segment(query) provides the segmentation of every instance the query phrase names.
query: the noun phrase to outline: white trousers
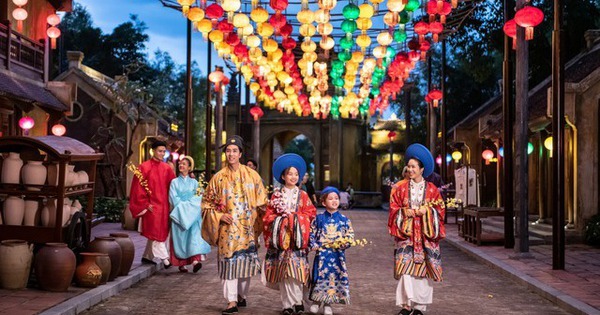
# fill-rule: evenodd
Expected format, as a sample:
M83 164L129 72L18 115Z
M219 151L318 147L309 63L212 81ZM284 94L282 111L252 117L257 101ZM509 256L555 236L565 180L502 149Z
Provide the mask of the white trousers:
M402 275L398 283L396 294L396 305L399 306L407 305L412 308L422 311L426 311L427 305L432 303L433 289L433 280L428 278L420 278L409 275Z
M283 309L293 308L295 304L296 305L303 305L303 290L304 286L301 282L295 279L291 278L286 278L279 283L279 289L282 302L283 306Z
M238 296L242 298L242 299L246 299L248 291L250 286L250 282L251 278L250 277L246 278L243 278L227 280L222 280L223 288L223 292L225 299L229 302L238 302Z
M167 259L170 257L166 242L160 242L148 239L147 240L147 241L145 249L142 257L148 259L152 260L154 257L158 258L162 260Z

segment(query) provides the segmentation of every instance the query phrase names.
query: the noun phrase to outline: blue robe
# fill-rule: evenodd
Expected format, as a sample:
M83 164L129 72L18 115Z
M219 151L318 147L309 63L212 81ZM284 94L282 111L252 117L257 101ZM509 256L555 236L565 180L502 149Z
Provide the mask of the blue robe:
M210 245L202 239L201 232L202 218L200 206L202 197L196 195L196 190L198 187L198 182L188 176L187 177L179 176L171 181L169 192L169 199L173 209L170 214L171 221L171 234L174 252L177 257L183 259L201 254L206 254L210 252Z
M322 302L326 304L350 304L349 283L345 255L345 249L350 247L350 243L354 238L354 234L351 222L348 218L337 211L332 214L326 211L318 215L311 225L310 247L318 250L314 260L312 276L312 282L310 296L311 301ZM327 248L323 245L339 241L342 239L348 240L339 249Z

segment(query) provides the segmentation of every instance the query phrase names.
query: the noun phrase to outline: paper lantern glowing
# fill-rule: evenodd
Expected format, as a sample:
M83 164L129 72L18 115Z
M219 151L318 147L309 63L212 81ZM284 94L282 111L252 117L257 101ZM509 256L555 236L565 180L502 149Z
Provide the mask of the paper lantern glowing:
M58 136L63 136L66 132L66 127L63 125L59 123L55 125L54 125L51 130L53 135Z
M250 113L252 116L254 120L254 121L258 121L264 114L263 110L258 106L255 106L250 109Z
M452 156L452 160L453 158L455 162L458 163L459 161L462 157L462 153L459 151L454 151L451 156Z
M56 38L58 38L61 34L61 33L60 29L54 26L51 26L51 27L47 29L47 34L48 36L51 40L51 47L52 49L56 49Z
M21 118L18 123L20 128L27 132L29 130L35 125L34 119L28 116L25 116Z
M176 152L172 152L171 154L173 158L173 161L175 161L179 160L180 155L178 155L180 154Z
M436 158L436 164L440 165L442 164L442 160L441 156L438 155Z
M22 32L23 30L23 20L25 20L28 16L28 14L26 10L20 7L13 10L12 15L15 20L17 20L17 28L18 32Z
M518 25L525 28L525 39L529 40L533 39L534 27L540 24L544 19L544 13L539 9L535 7L531 6L525 6L516 12L514 20L516 23Z

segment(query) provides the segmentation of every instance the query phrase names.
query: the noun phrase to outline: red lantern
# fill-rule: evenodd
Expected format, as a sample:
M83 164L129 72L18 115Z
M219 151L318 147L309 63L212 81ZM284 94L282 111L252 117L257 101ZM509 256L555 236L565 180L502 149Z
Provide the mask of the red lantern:
M419 35L419 41L423 41L424 39L425 33L426 35L429 31L429 24L425 22L421 21L414 25L414 32Z
M66 132L66 127L63 125L59 123L55 125L54 125L51 130L53 135L58 136L63 136Z
M394 131L390 131L387 136L389 136L387 137L391 140L389 141L393 141L396 135L396 132Z
M426 95L433 101L433 107L436 108L437 108L439 104L439 100L443 99L442 98L442 93L440 90L436 89L432 90Z
M503 29L504 33L508 36L512 38L512 48L516 50L516 23L514 19L511 19L504 24Z
M447 23L446 22L446 16L450 14L452 10L452 6L450 3L446 2L444 2L442 10L437 13L440 15L440 22L443 24Z
M430 31L433 35L433 42L436 43L438 42L439 38L439 34L441 34L443 32L444 28L443 24L439 22L433 22L429 24Z
M486 163L486 165L489 165L490 161L494 156L494 155L493 151L487 149L483 151L482 154L483 159L485 159Z
M250 113L252 116L254 120L254 121L258 121L264 114L263 110L258 106L255 106L250 109Z
M429 21L430 23L435 21L435 16L438 12L437 5L437 1L435 0L430 0L427 4L427 12L429 15Z
M544 17L543 12L539 9L535 7L531 6L526 6L516 12L514 20L515 20L516 24L520 26L525 28L526 32L525 33L525 39L528 40L534 39L533 38L534 27L538 25L543 21Z
M270 6L278 13L281 11L285 10L288 6L288 0L270 0Z
M24 20L28 17L28 13L25 9L18 7L20 8L15 8L12 13L13 18L16 20L17 20L17 30L18 32L22 32L23 26L23 20Z
M425 60L427 52L430 49L431 45L429 41L427 40L423 40L425 41L421 42L419 49L421 52L421 60Z
M205 11L205 16L210 19L214 22L223 16L224 12L223 8L218 4L214 3L205 8L207 9Z
M51 27L47 29L47 34L48 36L51 40L51 47L52 49L56 49L56 38L58 38L61 34L61 33L60 29L54 26L51 26Z

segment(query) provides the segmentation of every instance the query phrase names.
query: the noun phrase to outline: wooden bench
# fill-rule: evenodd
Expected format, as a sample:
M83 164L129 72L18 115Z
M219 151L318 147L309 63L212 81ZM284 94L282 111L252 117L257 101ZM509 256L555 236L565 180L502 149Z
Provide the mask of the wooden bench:
M482 219L485 218L497 216L504 216L504 212L503 208L483 207L467 207L463 209L463 216L464 220L463 225L463 236L465 240L474 243L478 245L478 246L482 244ZM501 238L486 239L485 241L504 241L503 237Z

